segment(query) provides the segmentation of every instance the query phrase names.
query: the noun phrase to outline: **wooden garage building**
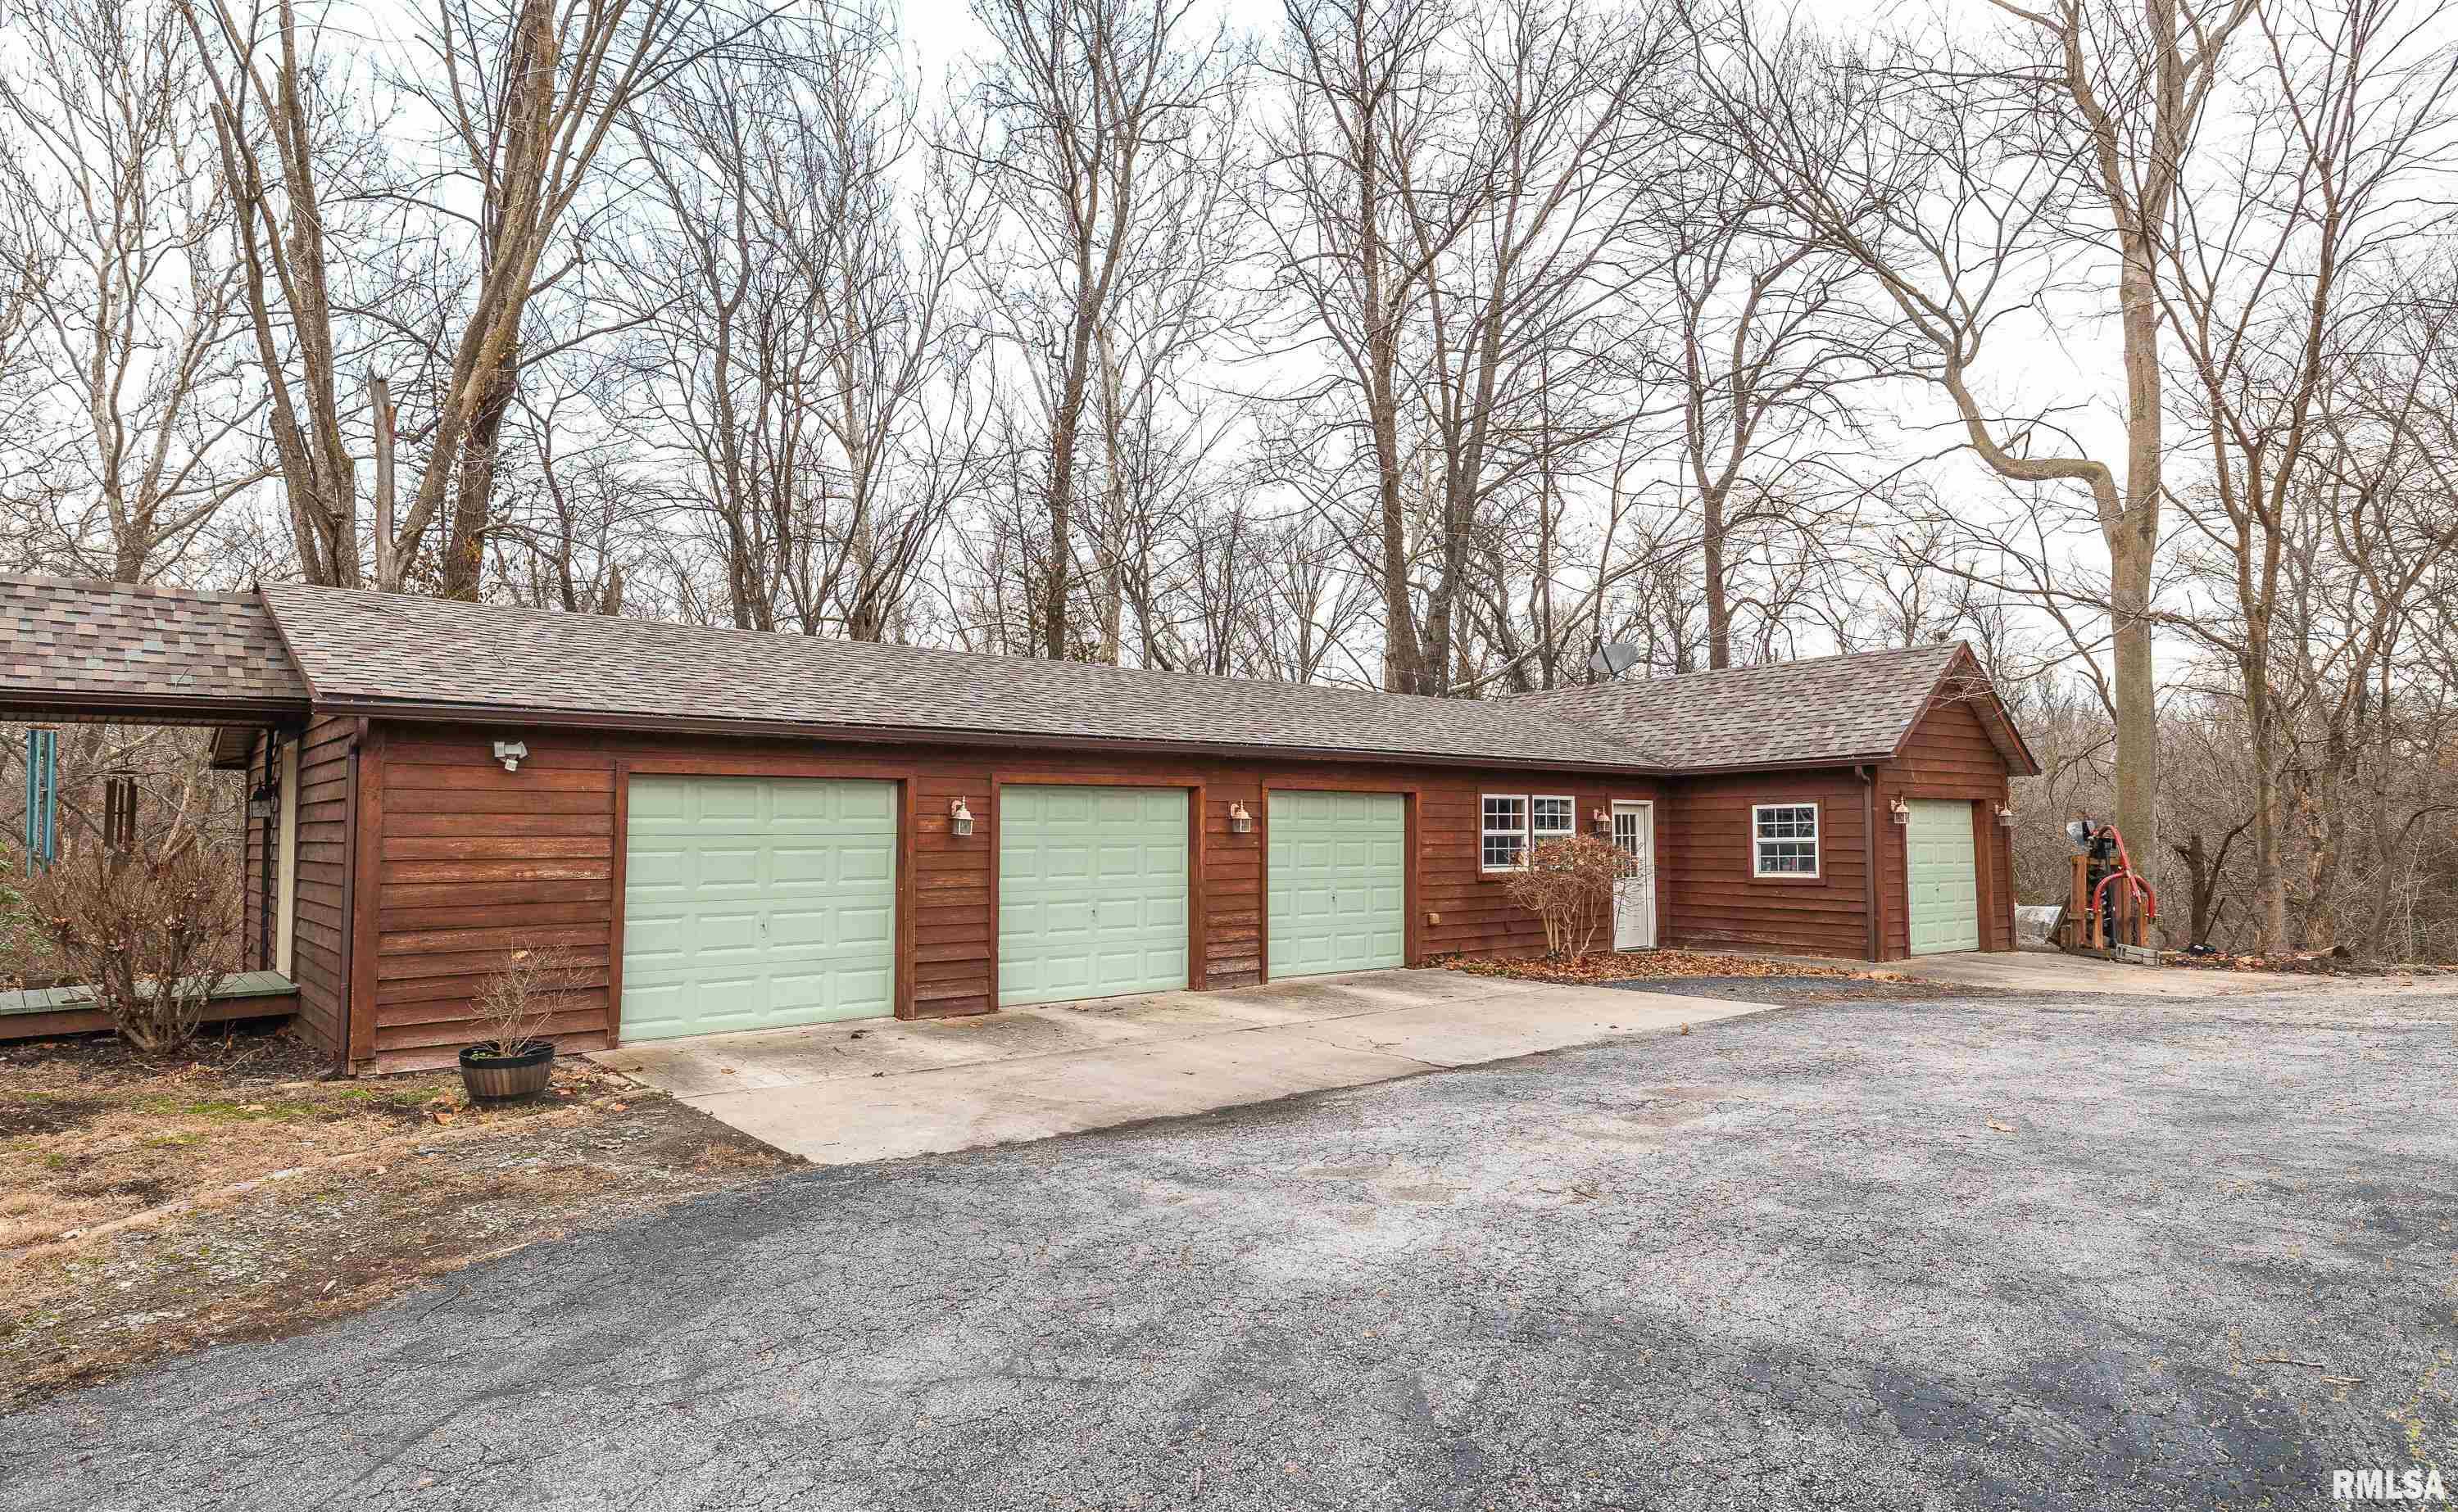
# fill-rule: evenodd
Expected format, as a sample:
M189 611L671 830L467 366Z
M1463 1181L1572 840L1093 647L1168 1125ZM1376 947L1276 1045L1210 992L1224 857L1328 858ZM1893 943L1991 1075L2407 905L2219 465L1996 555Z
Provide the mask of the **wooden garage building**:
M1934 950L2012 948L2008 780L2038 770L1969 650L1956 643L1486 700L1450 700L845 642L287 585L233 595L0 577L0 710L14 717L212 722L219 755L269 800L249 831L247 966L295 984L299 1026L354 1070L442 1066L471 1038L471 998L510 949L562 946L588 963L593 989L553 1026L568 1047L874 1015L936 1016L1167 988L1214 988L1477 953L1540 950L1538 921L1508 901L1505 885L1537 840L1576 830L1611 837L1629 860L1613 928L1621 946L1724 946L1878 960Z

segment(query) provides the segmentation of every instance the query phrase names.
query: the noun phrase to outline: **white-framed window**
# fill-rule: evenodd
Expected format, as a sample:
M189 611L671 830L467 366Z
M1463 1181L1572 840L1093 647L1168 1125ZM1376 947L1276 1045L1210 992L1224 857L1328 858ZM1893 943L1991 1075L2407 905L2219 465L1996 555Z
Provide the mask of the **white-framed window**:
M1511 871L1524 869L1527 862L1530 801L1526 796L1483 795L1482 805L1481 867L1487 871Z
M1531 798L1531 845L1549 839L1568 838L1574 832L1575 801L1572 797L1535 796Z
M1819 806L1814 803L1755 804L1752 809L1753 876L1816 878L1820 875Z

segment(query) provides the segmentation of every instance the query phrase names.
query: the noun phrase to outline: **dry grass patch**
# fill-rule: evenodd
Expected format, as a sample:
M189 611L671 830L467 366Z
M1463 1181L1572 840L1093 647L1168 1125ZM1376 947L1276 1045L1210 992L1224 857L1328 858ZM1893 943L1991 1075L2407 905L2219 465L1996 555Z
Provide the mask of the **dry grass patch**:
M562 1066L550 1094L505 1108L467 1105L454 1073L355 1082L320 1080L311 1057L285 1037L257 1036L212 1043L169 1062L146 1060L112 1040L65 1041L0 1049L0 1412L216 1340L273 1337L371 1304L473 1261L669 1201L771 1174L793 1160L650 1089L579 1063Z

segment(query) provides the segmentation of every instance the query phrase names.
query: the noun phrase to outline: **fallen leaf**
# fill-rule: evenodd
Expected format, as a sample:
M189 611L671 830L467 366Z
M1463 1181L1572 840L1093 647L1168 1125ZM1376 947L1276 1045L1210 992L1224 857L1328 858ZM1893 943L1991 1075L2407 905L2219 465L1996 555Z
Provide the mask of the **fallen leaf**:
M1991 1118L1986 1121L1987 1127L1992 1130L2009 1133L2017 1131L2015 1128Z
M1801 963L1760 957L1675 950L1600 951L1571 958L1552 959L1541 956L1456 958L1442 963L1448 968L1469 974L1540 982L1583 983L1712 976L1762 978L1784 977L1847 978L1859 974L1851 968Z

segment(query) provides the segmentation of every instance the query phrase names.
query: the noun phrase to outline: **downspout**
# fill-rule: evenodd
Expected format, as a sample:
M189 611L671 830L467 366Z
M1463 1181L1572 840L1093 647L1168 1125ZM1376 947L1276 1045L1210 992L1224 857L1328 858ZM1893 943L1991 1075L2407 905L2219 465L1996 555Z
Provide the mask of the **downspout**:
M1865 958L1874 963L1880 960L1881 939L1879 914L1879 891L1880 843L1876 825L1875 769L1863 762L1852 769L1864 785L1864 882Z

